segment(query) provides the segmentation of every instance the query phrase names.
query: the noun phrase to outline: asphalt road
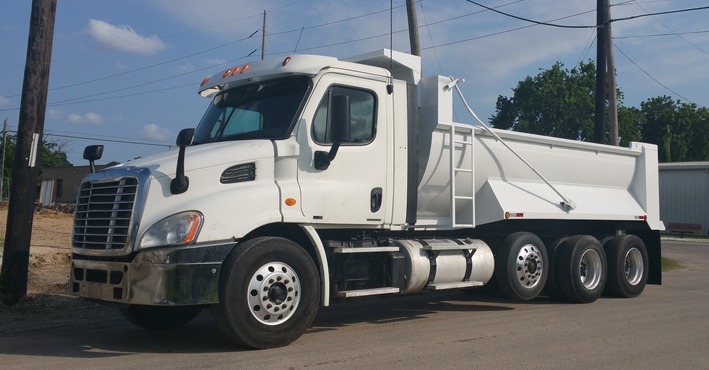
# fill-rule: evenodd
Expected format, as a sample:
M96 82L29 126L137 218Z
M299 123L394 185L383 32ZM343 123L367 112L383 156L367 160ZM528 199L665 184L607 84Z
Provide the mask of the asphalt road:
M663 242L663 254L680 262L685 268L665 273L663 286L648 286L640 297L632 299L603 298L592 304L562 304L540 298L528 303L516 303L503 298L454 292L364 301L321 309L312 328L296 342L285 348L260 351L247 351L232 347L223 340L208 311L182 330L167 332L150 332L132 327L107 308L99 305L83 314L85 318L80 325L63 325L61 320L15 333L5 333L0 336L0 369L70 368L190 368L306 369L317 368L555 368L610 368L627 369L676 368L709 368L709 243Z

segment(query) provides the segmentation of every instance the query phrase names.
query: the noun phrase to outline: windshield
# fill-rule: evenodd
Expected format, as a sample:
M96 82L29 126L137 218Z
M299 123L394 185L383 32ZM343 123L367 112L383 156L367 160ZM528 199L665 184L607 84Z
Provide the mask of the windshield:
M192 145L218 141L254 139L276 139L285 137L289 131L309 86L309 78L304 76L292 78L258 82L233 88L216 95L196 129Z

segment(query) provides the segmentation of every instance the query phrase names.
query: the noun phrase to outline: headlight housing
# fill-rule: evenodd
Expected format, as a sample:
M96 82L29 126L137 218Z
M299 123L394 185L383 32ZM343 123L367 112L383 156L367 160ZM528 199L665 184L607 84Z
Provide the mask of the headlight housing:
M204 218L202 214L196 211L187 211L170 216L152 225L143 235L140 241L139 249L161 246L166 246L183 245L192 243L196 240L202 225Z

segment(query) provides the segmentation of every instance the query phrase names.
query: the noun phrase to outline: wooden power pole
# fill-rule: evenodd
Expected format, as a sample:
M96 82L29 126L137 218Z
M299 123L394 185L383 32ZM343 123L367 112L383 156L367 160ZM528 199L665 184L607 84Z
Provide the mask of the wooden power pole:
M406 2L409 34L411 53L412 55L421 56L418 30L416 10L415 7L414 0L407 0Z
M41 164L39 153L42 138L48 88L53 35L57 0L33 0L32 3L26 61L21 99L12 182L10 186L10 197L2 267L0 274L0 294L4 303L9 304L17 303L26 294L30 243L39 168Z
M610 0L605 0L606 28L605 36L606 40L604 44L605 49L606 63L607 86L608 92L608 106L609 128L610 135L609 140L610 145L619 146L617 101L616 74L614 60L612 34L610 10Z
M610 22L610 4L609 0L597 0L597 56L596 60L597 68L596 82L595 113L594 142L601 143L605 143L606 125L606 112L608 112L608 129L610 133L609 140L610 145L618 145L617 89L616 90L615 68L613 54L612 34ZM606 104L608 104L608 111L606 111Z
M263 21L262 36L261 55L261 60L265 60L265 54L266 34L266 10L264 10L263 13Z
M606 53L607 49L605 45L607 38L606 39L607 21L606 6L609 0L597 0L597 55L596 62L597 66L596 75L595 110L594 142L599 143L605 143L606 96L605 95L607 78L606 75L606 66L607 60Z

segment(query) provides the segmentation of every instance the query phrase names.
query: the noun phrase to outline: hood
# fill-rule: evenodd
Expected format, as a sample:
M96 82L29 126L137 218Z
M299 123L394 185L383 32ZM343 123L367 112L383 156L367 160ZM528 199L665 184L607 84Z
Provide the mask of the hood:
M249 140L247 141L230 141L202 144L185 148L185 160L184 164L186 173L192 171L210 167L256 160L264 158L272 158L274 154L274 146L270 140ZM112 169L134 167L149 168L153 177L158 178L165 176L173 177L175 173L178 154L178 149L159 153L134 160L112 167Z

